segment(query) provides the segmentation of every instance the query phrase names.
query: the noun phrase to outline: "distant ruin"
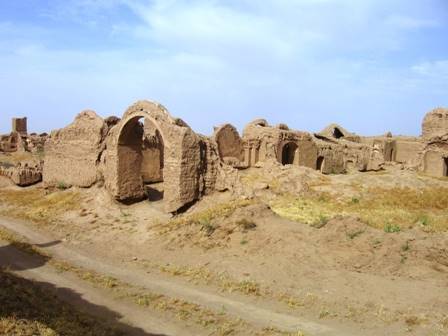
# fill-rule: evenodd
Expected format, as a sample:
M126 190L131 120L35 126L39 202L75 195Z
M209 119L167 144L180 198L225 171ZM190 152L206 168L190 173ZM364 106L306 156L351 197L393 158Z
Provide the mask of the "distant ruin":
M44 145L48 135L45 133L38 135L34 133L28 135L27 126L27 117L22 118L12 118L12 130L10 134L4 135L0 135L0 152L6 153L25 152L44 152ZM29 161L25 160L14 165L9 163L0 162L0 175L10 178L16 185L23 186L27 186L42 181L42 168L43 162L39 160L35 160Z
M12 133L0 137L0 151L7 153L19 151L45 151L45 158L42 164L24 164L13 167L0 167L0 174L12 178L17 185L27 185L42 180L47 187L59 184L87 188L96 184L103 185L117 201L128 203L148 198L156 200L163 198L167 212L178 212L210 192L234 189L238 184L239 170L257 166L269 161L281 165L301 166L320 171L324 174L340 174L355 171L376 171L391 165L396 165L438 177L448 176L448 109L438 108L428 113L423 120L421 137L393 136L390 132L382 136L365 137L349 132L339 125L332 124L316 134L290 129L285 123L273 126L263 119L254 120L244 128L242 135L230 123L215 128L213 135L208 137L197 134L182 120L171 116L162 105L149 101L140 101L130 106L121 119L116 117L101 118L93 111L82 111L69 126L46 135L27 134L27 118L13 119Z

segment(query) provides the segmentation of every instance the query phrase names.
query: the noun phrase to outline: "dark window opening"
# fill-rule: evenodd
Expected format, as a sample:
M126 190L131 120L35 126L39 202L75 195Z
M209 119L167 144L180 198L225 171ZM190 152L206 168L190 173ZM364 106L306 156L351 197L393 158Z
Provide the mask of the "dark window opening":
M443 176L448 177L448 157L444 157L446 158L443 158L444 162L444 167Z
M335 128L333 132L333 136L337 139L344 137L344 134L337 128Z
M282 164L285 165L289 164L293 164L295 159L296 151L298 147L297 144L291 142L284 145L284 146L282 150Z
M323 156L319 156L317 159L317 163L316 168L317 170L322 171L324 161L324 157Z

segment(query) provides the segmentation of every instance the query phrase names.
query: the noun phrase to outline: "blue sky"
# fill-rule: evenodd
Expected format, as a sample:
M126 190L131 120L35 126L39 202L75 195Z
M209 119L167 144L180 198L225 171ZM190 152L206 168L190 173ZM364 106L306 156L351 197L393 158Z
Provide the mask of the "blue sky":
M317 131L334 121L359 134L381 134L389 130L396 134L419 134L421 120L427 111L437 106L448 106L448 0L229 0L225 1L139 0L6 0L0 2L0 133L9 132L11 116L28 116L30 130L41 131L64 127L83 109L93 109L102 116L121 115L130 104L139 99L157 100L169 109L172 115L184 119L195 131L210 135L214 126L228 121L241 129L246 123L258 117L266 118L272 124L284 122L294 129Z

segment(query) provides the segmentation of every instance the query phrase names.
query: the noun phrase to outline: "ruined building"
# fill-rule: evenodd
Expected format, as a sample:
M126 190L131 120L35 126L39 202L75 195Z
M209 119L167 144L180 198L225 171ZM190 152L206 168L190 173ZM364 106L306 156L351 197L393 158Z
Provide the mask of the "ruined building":
M389 165L398 165L403 168L421 171L434 176L448 176L448 109L437 109L427 114L423 122L422 137L394 136L390 133L375 137L364 137L351 133L339 125L332 124L316 134L290 129L286 124L271 126L266 120L258 119L248 124L240 135L234 126L226 124L215 128L212 136L208 137L197 134L181 119L172 117L162 105L148 101L140 101L130 106L121 119L116 117L102 118L90 110L81 112L70 125L62 129L53 131L49 137L45 137L45 159L42 172L43 183L47 186L61 184L86 188L96 184L104 187L118 202L129 203L144 199L157 200L163 198L167 212L179 212L206 194L216 191L234 190L241 186L239 170L260 166L267 161L280 165L293 165L318 170L325 174L336 174L358 171L380 170ZM31 143L30 136L26 137L26 119L24 124L16 122L13 133L25 142L25 149Z
M10 134L4 135L0 135L0 153L2 152L8 154L18 152L43 152L47 135L45 134L38 135L34 133L29 135L27 129L27 117L23 118L12 118L12 130ZM0 161L0 175L8 177L16 184L20 186L26 186L42 181L42 161L33 159L31 160L25 160L16 164Z

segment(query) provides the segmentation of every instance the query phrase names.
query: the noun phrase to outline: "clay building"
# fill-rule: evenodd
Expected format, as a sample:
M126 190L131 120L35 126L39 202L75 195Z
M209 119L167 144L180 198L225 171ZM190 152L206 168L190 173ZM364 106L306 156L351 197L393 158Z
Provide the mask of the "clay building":
M437 108L427 114L423 120L422 129L422 136L425 142L420 157L420 166L421 170L430 175L441 177L448 176L448 109Z
M25 117L21 118L13 118L12 121L12 132L14 133L18 133L22 136L27 136L28 133L27 128L27 118Z
M208 193L241 188L240 170L256 168L268 161L281 165L301 166L320 171L325 174L335 174L384 169L391 165L423 172L435 176L448 176L448 120L448 110L439 108L428 113L424 118L421 137L394 136L390 133L374 137L363 137L349 131L337 124L332 124L315 134L292 129L285 124L271 125L264 119L258 119L247 124L241 135L233 125L225 124L214 128L214 134L209 137L195 133L183 120L174 117L159 103L148 101L138 101L127 109L121 118L111 117L104 119L91 110L82 111L71 124L48 135L26 134L26 119L15 119L12 134L1 137L0 148L4 151L14 151L20 148L30 151L44 148L45 158L42 168L26 165L15 167L16 173L3 167L3 174L15 179L21 184L34 183L41 176L45 185L50 186L59 184L87 188L96 184L105 188L113 198L120 202L129 203L145 199L151 201L163 200L167 212L177 213ZM19 182L17 176L23 176ZM35 174L29 172L34 169Z
M43 150L46 136L28 135L27 126L27 117L22 118L12 118L12 129L10 134L0 135L0 152L10 155L16 152L21 152L23 153ZM13 164L8 161L4 162L0 160L0 175L10 178L16 185L25 186L40 182L42 179L42 164L39 158L28 158L16 164Z

